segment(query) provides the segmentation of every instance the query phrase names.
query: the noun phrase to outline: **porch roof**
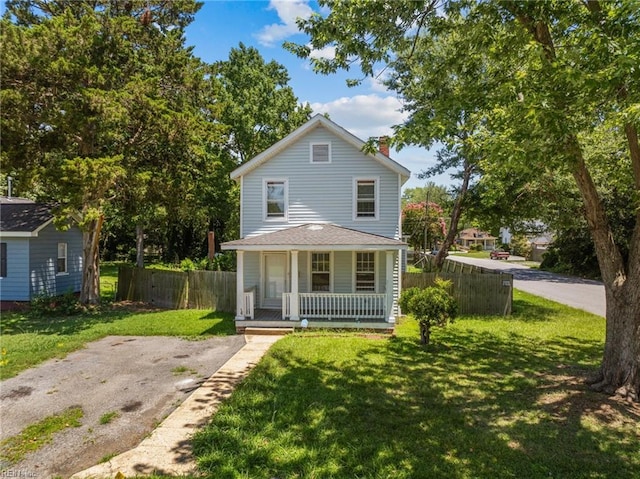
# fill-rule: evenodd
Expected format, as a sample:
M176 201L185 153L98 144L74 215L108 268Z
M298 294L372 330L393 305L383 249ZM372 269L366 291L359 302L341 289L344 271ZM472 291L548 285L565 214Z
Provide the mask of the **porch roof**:
M286 250L315 251L322 250L329 251L342 250L346 251L353 250L390 250L407 249L407 244L398 240L378 235L363 232L331 224L306 224L272 232L220 244L223 250L264 251L281 251Z

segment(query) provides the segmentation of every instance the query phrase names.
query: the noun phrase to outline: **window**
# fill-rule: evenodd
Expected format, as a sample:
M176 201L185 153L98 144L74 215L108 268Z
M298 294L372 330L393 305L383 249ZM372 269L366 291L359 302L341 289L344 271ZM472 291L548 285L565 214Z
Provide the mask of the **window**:
M375 252L358 252L356 255L356 267L355 288L356 292L375 292Z
M324 253L311 253L311 292L328 292L331 290L330 285L330 252Z
M354 219L377 219L377 180L373 179L355 179L355 206Z
M0 243L0 277L6 277L7 275L7 243L2 242L4 243Z
M287 184L286 180L266 180L265 185L265 215L266 219L285 220L287 216Z
M58 243L57 267L57 273L60 274L67 273L67 243Z
M311 143L311 163L331 163L331 151L329 143Z

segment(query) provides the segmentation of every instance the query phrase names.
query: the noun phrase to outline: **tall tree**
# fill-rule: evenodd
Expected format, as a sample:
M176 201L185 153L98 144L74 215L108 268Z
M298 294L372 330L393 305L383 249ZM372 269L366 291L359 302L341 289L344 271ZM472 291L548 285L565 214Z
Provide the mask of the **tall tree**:
M640 79L637 66L640 62L640 10L634 0L568 2L552 2L448 0L443 2L398 0L394 2L352 3L320 1L331 12L325 17L318 15L299 21L299 26L311 36L311 46L289 46L299 54L307 57L311 49L335 45L335 57L314 62L318 70L327 73L351 66L357 57L365 74L372 75L378 62L383 62L392 69L403 61L411 64L415 54L421 71L413 71L404 81L411 80L428 95L437 95L429 83L421 80L425 70L433 76L455 74L453 80L470 77L479 84L492 86L464 107L475 106L474 142L482 155L476 160L484 173L509 169L513 176L520 178L527 172L543 175L553 181L554 172L567 173L572 177L581 199L580 211L586 219L595 247L606 292L607 316L605 348L599 374L591 381L594 389L623 395L637 402L640 394L640 166L640 149L637 131L640 124ZM628 254L624 251L613 227L594 173L598 168L609 181L622 184L631 191L635 214ZM586 151L586 140L602 127L626 144L626 156L601 164L589 161ZM423 64L416 53L433 48L434 40L445 35L452 48L444 55L442 64ZM457 68L464 54L477 60L481 68L467 71ZM426 114L420 121L427 125L432 119Z
M437 203L433 202L422 201L417 203L410 203L404 206L402 210L402 224L403 232L408 235L408 243L417 251L421 250L425 253L445 237L446 233L446 225L443 216L443 210Z
M258 50L240 43L238 48L232 48L227 61L217 62L214 66L214 74L221 83L224 104L221 114L221 122L228 127L228 152L235 157L238 163L243 163L278 141L308 120L312 111L309 105L301 105L288 83L290 78L285 67L275 61L265 62Z
M436 203L446 210L446 209L451 201L451 196L446 186L438 185L432 181L428 181L423 187L408 188L403 191L401 200L403 206L410 203L418 203L422 201L431 201Z
M80 300L85 303L99 303L99 239L104 219L104 202L120 196L132 170L132 144L144 149L143 140L149 121L139 118L140 114L158 106L175 92L169 91L158 101L159 85L167 79L166 73L155 67L162 62L160 43L168 51L182 51L181 33L200 6L192 0L180 0L175 2L62 0L55 2L36 0L13 0L8 2L0 33L2 41L2 145L4 165L22 179L23 187L38 188L46 198L60 202L59 214L73 214L83 230L83 283ZM189 127L188 122L179 122L176 126Z

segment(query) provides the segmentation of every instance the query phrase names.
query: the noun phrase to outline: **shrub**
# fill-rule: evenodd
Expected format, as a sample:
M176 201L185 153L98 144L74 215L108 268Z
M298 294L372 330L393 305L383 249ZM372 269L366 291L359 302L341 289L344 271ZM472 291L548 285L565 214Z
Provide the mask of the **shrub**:
M415 288L410 288L402 292L399 302L400 306L405 312L411 314L419 322L421 339L421 344L429 344L431 328L433 326L445 326L448 322L452 322L457 315L458 310L458 306L455 300L449 291L452 282L437 278L434 285L425 289Z
M186 272L188 271L192 271L196 270L196 266L194 262L190 259L188 258L184 258L180 263L180 268L181 270Z
M56 296L44 292L37 295L30 301L30 310L33 315L38 317L49 316L67 316L77 314L81 312L82 308L79 302L76 294L70 291L62 295Z

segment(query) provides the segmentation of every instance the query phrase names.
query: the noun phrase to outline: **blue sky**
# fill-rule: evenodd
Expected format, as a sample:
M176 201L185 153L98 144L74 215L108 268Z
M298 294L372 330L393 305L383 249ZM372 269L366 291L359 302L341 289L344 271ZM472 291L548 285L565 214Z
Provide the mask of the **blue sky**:
M378 82L367 78L359 87L346 87L346 79L361 76L359 71L343 72L327 76L314 73L307 60L299 59L281 46L284 41L307 43L308 37L298 31L295 21L297 17L306 17L313 11L319 11L318 3L301 0L206 0L194 21L187 29L187 44L194 47L194 54L207 62L228 59L230 50L240 43L257 48L266 61L274 60L285 66L291 79L289 84L300 101L311 105L315 113L328 113L331 119L361 139L392 134L391 126L402 122L406 115L400 111L402 105L394 93L388 91ZM434 154L422 148L406 148L399 152L391 151L391 156L411 171L412 175L405 187L423 186L427 180L419 180L416 174L434 164ZM446 174L430 179L438 184L448 185L452 182ZM328 51L317 54L332 54Z

